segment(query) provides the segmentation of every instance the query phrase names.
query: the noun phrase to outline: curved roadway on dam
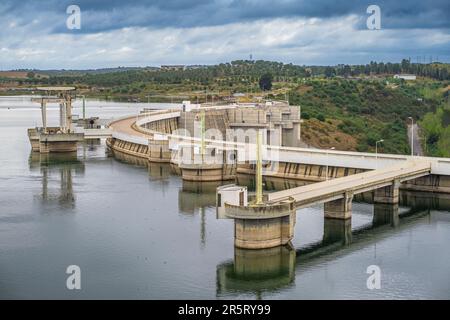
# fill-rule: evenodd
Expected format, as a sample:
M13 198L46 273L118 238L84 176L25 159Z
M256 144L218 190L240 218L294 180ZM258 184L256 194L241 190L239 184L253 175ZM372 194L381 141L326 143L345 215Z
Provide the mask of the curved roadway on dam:
M132 136L144 138L148 139L152 138L150 135L140 132L135 129L134 129L133 125L139 117L134 116L130 116L130 117L123 118L118 120L116 120L110 123L109 127L112 129L113 133L117 132L120 133Z

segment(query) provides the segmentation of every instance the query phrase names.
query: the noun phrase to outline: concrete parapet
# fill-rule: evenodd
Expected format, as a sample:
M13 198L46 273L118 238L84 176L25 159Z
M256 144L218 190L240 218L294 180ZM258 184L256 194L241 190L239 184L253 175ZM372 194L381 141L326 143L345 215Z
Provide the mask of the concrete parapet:
M276 170L265 170L263 173L264 176L288 179L316 182L324 181L328 179L338 178L363 172L366 170L351 168L339 167L319 165L315 165L298 163L292 163L280 162L275 166ZM254 165L247 163L239 163L237 169L237 173L244 174L254 175L255 173ZM328 178L327 175L327 168L328 170Z

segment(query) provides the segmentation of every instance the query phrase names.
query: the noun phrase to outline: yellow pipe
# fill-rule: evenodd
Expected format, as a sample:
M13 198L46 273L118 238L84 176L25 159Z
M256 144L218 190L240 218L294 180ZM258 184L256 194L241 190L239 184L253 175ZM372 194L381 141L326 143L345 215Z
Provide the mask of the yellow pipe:
M202 111L201 114L201 150L202 160L205 153L205 111Z

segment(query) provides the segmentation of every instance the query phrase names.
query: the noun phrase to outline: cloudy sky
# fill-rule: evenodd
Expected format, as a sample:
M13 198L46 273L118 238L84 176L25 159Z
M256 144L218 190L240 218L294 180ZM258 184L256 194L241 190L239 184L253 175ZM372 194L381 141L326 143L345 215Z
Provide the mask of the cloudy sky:
M0 69L32 68L45 69L76 69L124 66L158 66L162 64L212 64L239 59L248 59L251 53L254 59L272 60L298 64L317 65L345 63L354 64L375 61L394 62L410 57L413 62L432 59L450 63L450 0L375 1L303 0L153 0L145 1L103 0L0 0ZM371 4L381 7L381 30L369 30L365 22L370 15L366 11ZM81 10L81 29L68 29L66 23L69 16L65 11L69 5L78 5Z

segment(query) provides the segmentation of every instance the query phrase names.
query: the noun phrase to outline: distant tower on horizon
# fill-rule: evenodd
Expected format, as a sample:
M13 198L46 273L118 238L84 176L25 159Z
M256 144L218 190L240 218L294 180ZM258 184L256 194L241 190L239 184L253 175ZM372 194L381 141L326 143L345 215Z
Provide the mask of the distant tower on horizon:
M253 55L251 54L249 55L250 61L253 61Z

